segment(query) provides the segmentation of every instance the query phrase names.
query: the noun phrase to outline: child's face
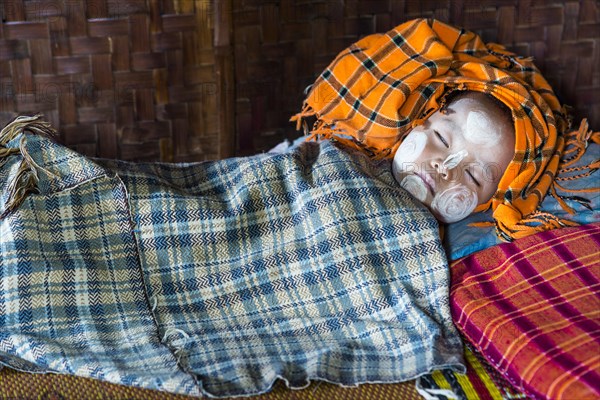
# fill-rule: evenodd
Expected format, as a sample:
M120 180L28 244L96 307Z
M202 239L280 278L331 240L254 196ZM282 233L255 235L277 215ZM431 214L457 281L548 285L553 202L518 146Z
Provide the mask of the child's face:
M498 184L503 174L514 155L514 140L513 127L503 118L500 111L485 102L480 102L470 98L460 98L448 106L446 115L437 111L421 126L415 127L406 137L396 152L393 162L393 175L400 185L428 207L439 220L449 223L458 221L466 217L480 204L487 202L497 190Z

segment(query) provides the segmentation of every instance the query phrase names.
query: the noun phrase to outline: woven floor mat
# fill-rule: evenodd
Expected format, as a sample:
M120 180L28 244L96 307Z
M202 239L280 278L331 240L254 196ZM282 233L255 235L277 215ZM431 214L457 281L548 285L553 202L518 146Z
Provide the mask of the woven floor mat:
M96 380L65 375L47 374L30 374L5 368L0 371L0 400L16 399L23 400L29 399L94 400L123 400L127 399L152 400L176 400L193 399L193 397L112 384ZM343 400L358 399L365 400L388 399L417 400L422 399L416 391L413 381L396 384L368 384L353 388L342 388L336 385L323 382L312 383L308 388L301 390L289 390L282 381L278 381L271 392L250 398L258 400L293 400L297 399L310 400Z

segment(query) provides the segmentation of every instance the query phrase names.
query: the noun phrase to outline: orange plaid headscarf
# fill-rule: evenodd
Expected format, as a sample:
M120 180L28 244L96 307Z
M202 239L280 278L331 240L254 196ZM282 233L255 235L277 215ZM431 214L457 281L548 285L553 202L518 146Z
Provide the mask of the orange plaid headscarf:
M478 207L476 212L491 208L499 236L506 240L522 237L535 232L573 224L537 210L545 195L550 191L567 211L573 211L557 194L556 174L562 168L566 168L581 157L589 139L600 143L600 132L591 133L584 119L579 130L567 133L570 123L553 90L530 59L521 58L497 44L485 44L475 33L458 29L436 20L416 19L400 25L386 33L367 36L340 53L313 84L304 103L304 110L292 118L299 130L307 117L315 116L317 120L310 132L314 136L334 139L348 146L360 149L375 157L391 157L409 131L420 124L445 103L448 94L457 90L468 90L489 93L512 110L516 140L514 157L501 179L497 192L489 202ZM600 168L600 160L588 167Z

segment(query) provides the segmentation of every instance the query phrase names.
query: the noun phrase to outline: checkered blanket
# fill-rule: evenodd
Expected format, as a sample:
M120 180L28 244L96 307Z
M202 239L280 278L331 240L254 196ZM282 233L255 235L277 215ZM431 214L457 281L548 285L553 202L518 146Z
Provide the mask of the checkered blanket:
M387 161L372 162L362 155L342 151L330 143L307 143L292 152L193 164L138 164L105 160L90 160L40 135L28 135L19 147L19 136L0 149L13 148L0 162L0 216L8 200L9 188L24 158L37 176L37 193L28 194L20 206L0 220L0 362L17 369L78 375L123 384L187 394L216 396L249 395L268 391L276 378L284 379L290 387L304 387L312 378L351 386L365 382L396 382L410 379L439 368L462 370L462 346L451 320L448 303L449 272L432 215L395 184Z
M495 368L518 389L533 399L600 399L600 222L586 225L548 231L490 248L463 259L452 266L451 308L455 322L466 338Z

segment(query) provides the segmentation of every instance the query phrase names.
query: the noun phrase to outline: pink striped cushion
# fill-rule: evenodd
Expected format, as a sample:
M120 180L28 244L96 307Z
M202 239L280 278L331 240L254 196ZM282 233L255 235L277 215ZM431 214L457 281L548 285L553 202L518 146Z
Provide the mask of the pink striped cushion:
M563 399L600 399L600 222L578 227L548 231L509 243L498 245L470 256L453 264L452 271L451 307L455 323L475 348L479 350L491 364L518 389L534 398Z

